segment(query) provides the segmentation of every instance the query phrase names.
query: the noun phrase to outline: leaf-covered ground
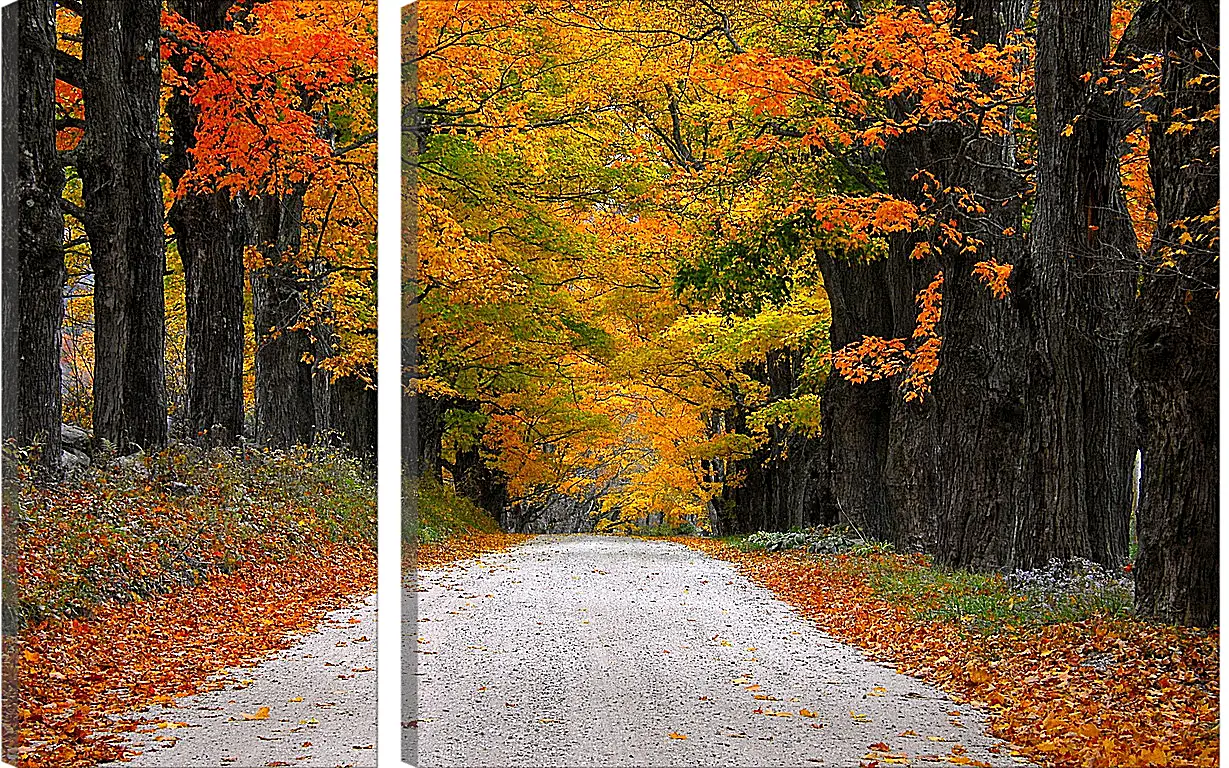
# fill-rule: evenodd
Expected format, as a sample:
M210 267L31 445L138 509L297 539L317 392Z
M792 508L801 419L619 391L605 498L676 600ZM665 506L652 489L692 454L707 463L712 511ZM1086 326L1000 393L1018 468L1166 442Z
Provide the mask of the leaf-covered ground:
M442 541L418 545L415 552L407 552L404 564L407 573L416 568L434 568L458 561L475 558L488 553L505 550L532 538L530 534L486 533L461 535Z
M16 643L7 644L19 671L17 748L20 766L85 766L122 757L114 733L135 728L139 723L112 717L220 685L209 679L227 667L250 664L316 626L325 613L353 596L371 594L376 584L374 483L358 464L321 451L299 451L289 454L174 449L160 455L110 463L58 486L37 487L18 475L5 489L9 555L16 558L16 594L6 596L6 625L20 627Z
M744 573L773 591L838 638L863 648L874 658L894 662L899 670L936 683L950 694L989 712L992 733L1016 745L1020 753L1048 766L1218 765L1218 634L1104 616L1054 623L1001 622L976 626L975 616L936 618L935 609L944 603L940 579L917 578L932 569L918 558L889 554L856 556L744 551L717 540L678 538L681 543L737 564ZM895 582L932 585L894 596L871 585L884 583L884 573L898 577Z

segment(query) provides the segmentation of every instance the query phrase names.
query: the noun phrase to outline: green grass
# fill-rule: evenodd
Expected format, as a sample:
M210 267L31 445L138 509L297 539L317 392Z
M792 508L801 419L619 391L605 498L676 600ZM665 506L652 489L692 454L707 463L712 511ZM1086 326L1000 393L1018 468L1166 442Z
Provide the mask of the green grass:
M822 560L832 567L851 571L856 579L870 587L875 595L893 604L908 608L919 618L953 622L977 631L996 632L1010 626L1018 627L1083 621L1096 616L1128 617L1133 610L1129 585L1103 575L1084 582L1082 577L1071 579L1060 585L1054 578L1038 578L1028 587L1014 586L1001 574L973 572L936 566L928 555L894 555L889 544L857 541L836 554L807 554L803 556ZM766 543L785 534L722 536L721 541L741 551L766 551ZM794 549L794 553L803 553L806 549Z
M407 514L402 517L402 536L405 543L431 543L445 540L456 536L500 532L498 523L488 514L467 498L457 495L451 487L441 483L430 477L413 480L407 479L403 487L403 498L409 499L411 494L417 494L417 515Z
M877 595L895 604L914 608L919 618L942 620L963 624L978 631L995 632L1010 626L1018 627L1082 621L1098 616L1125 617L1133 613L1130 593L1115 585L1091 586L1085 589L1044 591L1013 588L1002 575L981 573L939 567L928 564L908 564L886 559L872 559L865 565L868 583Z

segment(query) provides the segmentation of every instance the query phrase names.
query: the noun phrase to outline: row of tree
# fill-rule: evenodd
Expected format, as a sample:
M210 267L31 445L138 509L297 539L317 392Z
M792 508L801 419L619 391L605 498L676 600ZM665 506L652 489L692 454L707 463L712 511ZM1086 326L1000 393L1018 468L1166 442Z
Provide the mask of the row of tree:
M614 521L705 520L722 533L841 522L951 566L988 570L1037 567L1051 558L1085 557L1117 569L1128 560L1133 526L1138 535L1137 597L1140 614L1202 626L1217 622L1218 36L1214 3L968 0L946 3L702 2L561 2L428 4L412 21L411 74L418 79L407 113L408 165L415 178L416 262L408 300L417 317L415 472L453 486L513 528L541 516L553 497L604 498L597 517ZM1142 483L1136 500L1132 478L1138 452Z
M16 67L6 67L6 135L17 158L16 184L6 183L6 215L17 222L16 237L4 243L4 282L5 436L39 448L39 462L52 476L59 472L63 390L61 336L65 313L66 257L78 239L88 250L88 263L74 284L91 288L93 332L92 433L124 452L164 447L173 423L191 440L233 445L245 432L245 374L251 367L254 437L265 446L284 447L338 434L356 453L372 455L375 442L374 377L374 221L367 213L374 186L374 12L358 3L299 3L265 0L22 0L5 9L5 48L16 51ZM168 419L167 324L183 328L187 408ZM165 292L172 279L180 280L184 317L175 318Z

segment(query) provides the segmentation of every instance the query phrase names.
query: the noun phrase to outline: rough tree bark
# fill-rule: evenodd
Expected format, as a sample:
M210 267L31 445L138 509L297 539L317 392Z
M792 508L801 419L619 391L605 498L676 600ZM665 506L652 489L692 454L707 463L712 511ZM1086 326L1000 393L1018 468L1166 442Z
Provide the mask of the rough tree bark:
M890 401L894 394L888 382L878 381L855 385L833 372L826 382L822 396L820 453L821 463L818 498L819 517L853 524L865 536L883 539L890 538L892 529L883 472L886 460ZM830 341L834 350L859 340L866 335L889 337L893 331L891 305L887 294L884 262L855 263L818 251L819 265L831 309Z
M442 483L442 466L443 438L445 430L444 415L448 407L447 402L443 399L420 393L414 396L416 421L414 421L417 460L415 471L417 477L431 477L436 483Z
M303 208L303 191L298 190L282 195L262 195L253 202L256 236L265 264L251 273L254 326L256 344L255 367L256 435L261 444L279 448L312 443L315 433L312 364L307 362L314 350L308 334L296 326L303 318L304 300L296 262L300 249Z
M95 277L94 434L124 450L158 448L166 444L165 341L163 284L165 261L158 133L160 73L159 39L161 6L158 0L84 0L82 22L85 118L80 164L87 231Z
M1099 95L1096 77L1109 50L1111 0L1041 0L1038 20L1036 54L1037 130L1036 197L1024 298L1030 303L1034 328L1027 423L1029 466L1025 481L1038 491L1037 503L1024 512L1020 523L1018 565L1041 565L1047 557L1084 556L1111 567L1120 566L1127 556L1132 464L1135 453L1132 408L1133 386L1125 355L1125 324L1133 294L1137 259L1134 233L1120 187L1118 164L1121 124Z
M1159 118L1150 129L1150 169L1159 224L1147 257L1131 337L1131 364L1138 383L1138 414L1142 438L1143 478L1137 521L1139 548L1136 570L1136 605L1139 616L1190 625L1211 626L1218 623L1218 279L1217 244L1220 227L1213 211L1218 204L1218 120L1199 120L1219 104L1217 4L1186 0L1175 3L1147 2L1138 13L1140 23L1161 26L1162 94L1153 110Z
M183 265L185 280L186 328L185 349L188 397L187 427L191 437L212 444L233 444L243 431L244 276L243 251L247 239L246 216L239 198L224 190L211 192L184 191L175 201L167 215ZM199 113L188 97L179 93L168 100L167 111L172 130L172 145L167 161L167 174L175 186L194 164L189 153L194 145ZM223 30L233 0L173 0L170 8L205 31ZM182 70L182 57L173 58L171 64ZM195 73L180 72L190 79Z
M373 463L376 456L377 429L375 389L368 386L367 381L357 375L335 376L320 363L335 354L341 340L332 328L318 321L311 335L314 339L313 388L314 415L316 439L344 446L352 455ZM374 365L364 372L374 381Z
M939 480L935 459L933 398L906 401L891 383L888 406L885 460L882 471L887 511L885 526L875 537L891 541L900 551L929 551ZM901 233L890 237L888 254L883 267L884 288L891 317L890 337L910 339L916 327L918 311L917 295L933 281L940 266L932 256L916 260L911 254L920 237L911 233ZM917 175L923 169L940 174L955 152L951 132L936 128L905 133L886 142L883 163L888 190L895 196L920 204L925 200L922 185Z
M57 475L61 465L61 333L65 272L63 242L64 218L60 202L66 179L56 149L55 118L55 3L51 0L23 0L18 4L19 30L18 70L21 78L19 102L17 184L17 301L5 300L6 313L11 303L17 314L17 354L5 367L16 372L15 391L18 401L16 435L21 445L40 445L39 465L48 476ZM11 318L6 315L6 329Z
M0 318L1 343L0 360L11 361L0 366L0 439L17 439L19 430L18 366L10 362L19 358L20 241L14 227L9 226L0 231ZM0 55L3 61L0 78L0 94L5 112L10 115L20 110L19 55L21 20L19 7L13 3L0 11L0 33L3 37ZM17 167L19 140L18 120L7 120L0 127L0 171L5 182L0 187L3 220L12 221L19 218L19 196L16 191Z
M330 383L330 405L329 424L338 434L349 451L365 461L374 464L377 453L377 392L358 376L343 376Z
M458 451L451 469L455 489L458 495L467 498L487 513L502 526L508 522L509 493L507 486L507 477L497 469L491 467L482 454L481 440L477 439L463 450Z
M1017 292L1018 280L1009 280L1010 295L998 300L973 272L975 262L992 259L1017 266L1025 257L1021 238L1025 181L1017 162L1013 124L1002 137L962 130L950 135L944 160L935 167L941 187L970 190L986 213L970 217L953 205L951 213L965 233L983 242L976 253L961 253L959 248L943 247L937 257L944 274L942 319L938 328L944 343L932 385L935 425L933 433L935 465L946 469L933 509L936 559L949 566L986 570L1026 566L1033 558L1018 535L1020 513L1035 506L1034 488L1023 482L1025 463L1029 460L1024 435L1030 329L1024 303ZM1024 29L1029 5L1021 0L963 0L957 3L958 25L979 45L1005 45L1011 32Z

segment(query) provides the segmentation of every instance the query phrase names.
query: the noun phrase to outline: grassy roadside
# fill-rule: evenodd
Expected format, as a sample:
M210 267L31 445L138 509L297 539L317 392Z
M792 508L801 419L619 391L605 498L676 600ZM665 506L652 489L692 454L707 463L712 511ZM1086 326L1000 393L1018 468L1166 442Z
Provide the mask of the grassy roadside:
M674 540L736 564L744 573L802 611L835 637L863 648L874 658L895 663L898 670L933 682L956 698L988 711L992 733L1016 745L1021 754L1048 766L1216 765L1218 757L1218 634L1134 620L1112 577L1068 577L1067 568L1009 578L940 570L920 556L901 556L879 548L812 553L802 550L769 551L746 538L715 540L681 537Z
M533 538L529 535L503 533L496 521L466 498L456 495L451 488L429 479L421 479L416 483L408 480L403 490L403 498L410 498L409 494L417 494L417 516L403 515L402 543L403 547L402 571L404 579L409 580L416 569L434 568L458 561L474 558L486 553L503 550Z
M18 463L9 464L5 498L6 533L15 547L16 575L5 594L5 625L18 660L20 681L16 749L21 767L86 766L122 757L115 732L135 728L137 721L121 719L125 713L220 685L209 678L227 667L246 665L291 642L295 634L311 630L328 610L375 589L375 482L356 461L317 448L278 452L177 447L156 455L100 459L82 475L55 486L35 486Z
M54 486L34 485L21 465L14 467L13 482L19 507L6 507L5 532L18 541L15 594L4 594L5 626L26 626L44 619L84 617L98 605L146 598L196 585L212 575L237 572L249 564L276 561L336 544L374 550L376 532L375 483L357 461L319 449L299 448L284 452L178 446L161 453L102 461L83 476Z

